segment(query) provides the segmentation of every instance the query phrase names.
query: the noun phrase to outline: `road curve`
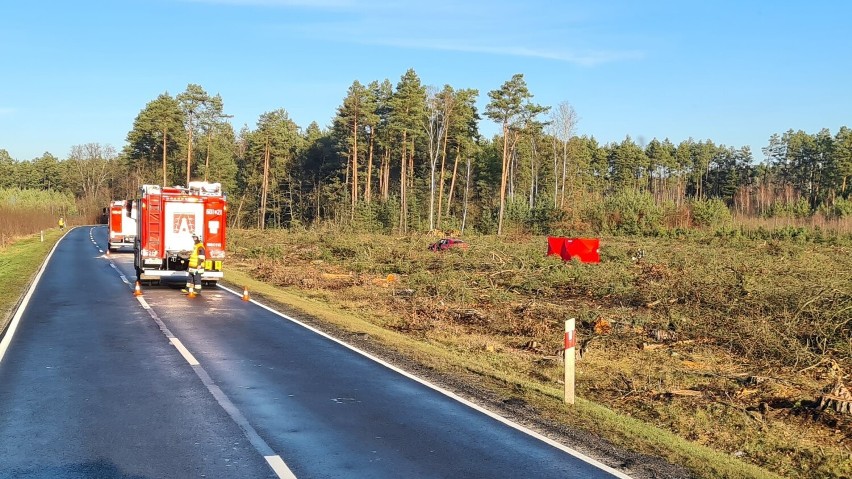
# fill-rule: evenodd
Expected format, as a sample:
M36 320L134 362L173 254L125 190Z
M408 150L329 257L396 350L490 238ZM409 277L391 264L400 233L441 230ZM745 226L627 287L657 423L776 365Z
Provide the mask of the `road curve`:
M37 478L88 477L117 478L272 478L604 478L628 476L445 393L255 302L242 301L238 292L211 287L194 299L183 296L175 285L144 288L142 297L133 297L132 253L105 254L106 234L104 227L81 227L71 230L56 247L19 318L14 335L2 339L9 347L0 360L0 477Z

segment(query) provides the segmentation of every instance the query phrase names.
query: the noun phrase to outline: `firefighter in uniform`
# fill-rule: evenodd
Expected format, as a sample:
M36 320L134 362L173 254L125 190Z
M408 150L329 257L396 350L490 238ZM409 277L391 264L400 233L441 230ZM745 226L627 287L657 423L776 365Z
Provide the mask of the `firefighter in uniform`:
M206 258L206 252L203 243L198 236L194 234L193 237L194 245L188 261L188 273L186 287L182 292L187 293L200 293L202 288L201 278L204 271L204 265Z

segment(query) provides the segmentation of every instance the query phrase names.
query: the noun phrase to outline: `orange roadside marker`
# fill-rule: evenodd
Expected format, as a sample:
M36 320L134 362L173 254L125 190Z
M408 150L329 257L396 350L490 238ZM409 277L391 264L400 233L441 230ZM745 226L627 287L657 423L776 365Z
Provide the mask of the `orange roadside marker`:
M136 281L135 286L134 292L134 296L142 296L142 293L139 281Z
M249 293L247 287L247 285L244 289L242 297L243 302L244 301L250 301Z

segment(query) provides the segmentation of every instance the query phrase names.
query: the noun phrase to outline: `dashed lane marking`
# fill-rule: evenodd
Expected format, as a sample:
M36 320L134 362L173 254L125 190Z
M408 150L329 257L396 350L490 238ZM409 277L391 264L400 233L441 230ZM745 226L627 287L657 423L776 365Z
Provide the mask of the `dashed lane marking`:
M296 477L285 463L281 456L276 454L222 390L217 386L195 357L169 329L153 309L142 296L135 297L169 341L180 353L218 403L238 426L255 449L266 461L278 478L283 479L296 479ZM106 257L112 267L116 272L121 280L133 290L134 287L110 257ZM101 253L104 252L94 243ZM0 350L0 359L2 359L2 350Z
M280 478L296 479L296 477L290 470L289 468L280 456L275 455L273 456L265 456L265 458L269 464L278 476Z
M192 366L197 366L200 364L197 360L182 343L178 338L170 338L170 343L175 346L187 362Z

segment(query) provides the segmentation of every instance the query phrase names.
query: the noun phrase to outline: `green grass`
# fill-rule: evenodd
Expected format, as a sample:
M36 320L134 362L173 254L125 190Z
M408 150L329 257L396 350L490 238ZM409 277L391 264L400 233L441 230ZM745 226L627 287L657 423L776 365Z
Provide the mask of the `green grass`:
M41 234L34 234L19 239L10 245L0 249L0 285L4 286L0 290L0 331L4 331L11 318L13 310L21 299L34 276L44 261L48 253L61 235L58 229L44 230L44 241L41 240Z

